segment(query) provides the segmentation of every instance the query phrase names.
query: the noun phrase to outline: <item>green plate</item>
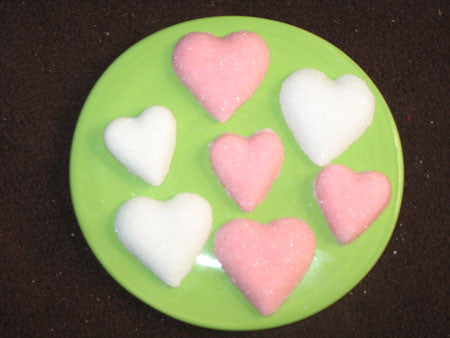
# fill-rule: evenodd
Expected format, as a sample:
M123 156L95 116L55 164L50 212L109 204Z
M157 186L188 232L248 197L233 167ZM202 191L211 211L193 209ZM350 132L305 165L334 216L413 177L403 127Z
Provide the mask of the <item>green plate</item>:
M78 121L73 140L70 163L70 179L73 204L82 232L94 253L104 267L124 288L149 305L168 315L189 323L210 328L233 330L251 330L275 327L303 319L325 308L350 291L369 271L381 255L389 240L395 226L401 203L403 188L403 161L400 141L394 120L384 99L367 75L344 53L326 41L301 29L283 23L251 17L214 17L185 22L165 29L142 40L120 56L99 79L86 101ZM388 176L392 185L392 196L388 207L368 230L350 245L340 246L332 235L313 195L313 180L321 168L313 164L301 150L287 126L280 111L279 94L282 82L290 73L305 67L320 69L332 78L350 72L365 80L376 97L376 109L374 121L362 137L332 163L344 164L357 171L376 170ZM282 217L295 217L305 220L315 232L317 244L314 261L305 277L278 312L268 317L261 316L245 299L229 280L213 255L214 232L228 221L242 216L263 223ZM209 201L213 209L213 231L193 270L184 280L179 288L174 289L165 285L123 248L113 229L115 215L121 204L134 196L141 195L165 201L182 192L198 193ZM235 112L228 122L221 124L210 116L178 80L171 67L171 53L176 43L184 34L195 31L210 32L220 37L239 30L250 30L262 36L270 48L271 60L266 77L253 96ZM229 132L247 136L263 128L271 128L281 137L285 148L285 160L280 174L263 203L251 213L243 213L227 195L212 170L208 154L208 144L219 135ZM177 143L170 171L161 187L152 187L127 172L108 152L103 142L102 134L108 123L118 117L139 115L144 109L154 105L164 105L172 111L177 121Z

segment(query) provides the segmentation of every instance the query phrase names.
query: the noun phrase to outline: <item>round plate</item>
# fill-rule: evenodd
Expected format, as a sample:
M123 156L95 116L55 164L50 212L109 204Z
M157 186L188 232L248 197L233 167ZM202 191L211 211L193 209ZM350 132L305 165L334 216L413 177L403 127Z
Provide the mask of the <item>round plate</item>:
M70 178L72 198L76 214L84 236L98 259L108 272L126 289L144 302L168 315L189 323L210 328L233 330L251 330L275 327L303 319L327 307L351 290L369 271L379 258L388 242L395 226L401 203L403 188L403 162L401 146L395 123L384 99L367 75L344 53L326 41L301 29L280 22L248 17L213 17L186 22L167 28L140 41L120 56L99 79L85 103L75 130L70 158ZM392 196L388 207L365 233L351 244L340 246L332 235L313 195L313 180L321 168L313 164L301 150L287 126L280 111L279 98L280 86L290 73L305 67L314 68L325 72L331 79L350 72L365 80L376 97L376 110L373 123L361 137L333 162L343 164L357 171L376 170L388 176L392 185ZM229 280L213 255L214 232L227 222L238 217L265 223L281 217L295 217L305 220L315 232L317 244L314 261L304 278L278 312L268 317L260 315ZM113 226L116 212L122 203L137 195L147 196L159 200L166 200L182 192L198 193L209 201L213 209L213 231L191 272L183 281L179 288L168 287L123 248L114 231ZM265 79L252 97L238 109L228 122L221 124L207 113L175 76L171 64L171 53L176 43L184 34L196 31L209 32L217 36L224 36L237 30L250 30L262 36L270 48L271 60ZM208 154L208 144L226 131L248 136L264 128L271 128L281 137L285 148L285 159L280 175L273 185L266 199L252 213L243 213L227 195L212 170ZM118 117L139 115L145 108L161 104L172 111L177 121L177 143L170 171L161 187L153 187L128 173L108 152L103 142L103 132L108 123Z

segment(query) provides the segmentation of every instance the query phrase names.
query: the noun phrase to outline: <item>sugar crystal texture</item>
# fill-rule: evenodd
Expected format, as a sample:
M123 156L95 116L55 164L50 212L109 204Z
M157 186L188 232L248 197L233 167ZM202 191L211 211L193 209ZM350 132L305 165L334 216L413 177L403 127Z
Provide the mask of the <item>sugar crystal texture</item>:
M121 206L116 216L115 229L117 236L127 250L164 282L170 286L177 287L190 271L209 236L212 224L212 210L210 204L205 199L198 195L189 193L182 193L177 195L169 201L163 202L140 196L130 199Z
M160 106L154 106L147 109L136 118L124 117L113 120L107 127L104 132L104 143L111 154L131 173L139 177L151 185L158 186L162 184L169 170L176 143L176 121L172 113L167 108Z
M276 133L269 129L265 129L254 134L248 138L242 137L238 135L230 133L224 134L215 139L210 148L210 158L212 166L221 183L229 194L236 202L243 211L247 212L251 211L259 205L266 196L271 187L273 182L277 177L280 171L284 158L284 148L280 139Z
M253 306L262 314L266 316L275 313L304 277L314 257L315 245L315 236L310 227L303 221L293 218L281 218L266 225L245 219L237 219L230 222L218 230L216 234L214 251L224 270L231 280Z
M175 73L181 81L211 115L221 122L226 122L234 112L238 108L254 93L266 74L270 59L268 46L260 36L252 32L240 31L221 38L216 37L208 33L196 32L185 35L176 45L173 52L172 62Z
M357 76L350 74L343 75L334 80L330 80L324 73L314 69L302 69L293 73L283 82L280 94L281 109L287 124L302 149L312 162L320 166L326 165L341 154L365 132L372 122L375 110L375 98L366 83Z
M315 196L328 223L332 232L340 244L347 244L353 241L365 231L376 219L388 204L391 194L391 188L389 180L384 174L374 171L370 171L359 173L355 173L350 169L342 165L329 165L320 171L315 180L314 187Z

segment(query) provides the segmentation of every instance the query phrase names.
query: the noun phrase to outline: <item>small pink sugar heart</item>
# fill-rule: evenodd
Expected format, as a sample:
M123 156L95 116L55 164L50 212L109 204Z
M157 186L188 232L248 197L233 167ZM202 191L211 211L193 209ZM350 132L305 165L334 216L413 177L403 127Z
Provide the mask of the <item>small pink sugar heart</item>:
M315 180L314 186L315 196L328 223L334 235L341 244L346 244L351 242L363 233L375 220L388 204L391 194L391 188L390 183L387 177L379 172L371 171L356 173L350 169L342 165L329 165L319 172Z
M270 56L268 46L260 36L254 33L246 31L239 31L221 38L216 37L208 33L195 32L185 35L176 45L173 52L172 61L175 73L183 83L211 115L221 122L227 121L234 111L252 95L263 79L268 68Z
M236 202L243 211L247 212L251 211L259 205L268 193L273 182L277 177L280 171L284 158L284 148L282 142L274 131L267 129L254 134L249 138L242 137L231 133L221 135L213 142L210 148L210 158L212 166L221 183L229 194Z
M236 219L226 224L216 233L214 251L224 270L231 280L244 295L251 304L262 314L266 316L274 313L289 296L305 275L314 257L315 243L314 233L306 223L296 218L282 218L265 225L247 219Z

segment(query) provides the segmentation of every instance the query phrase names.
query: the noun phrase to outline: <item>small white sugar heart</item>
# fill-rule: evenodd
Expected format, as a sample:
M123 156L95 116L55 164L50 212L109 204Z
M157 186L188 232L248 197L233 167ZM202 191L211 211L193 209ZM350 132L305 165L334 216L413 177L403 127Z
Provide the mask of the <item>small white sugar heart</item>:
M118 118L112 121L107 127L104 132L104 141L107 148L112 155L130 172L150 184L156 186L161 185L165 178L169 170L176 143L176 121L172 113L167 108L160 106L154 106L147 109L135 118Z
M280 95L281 110L288 125L301 148L314 163L320 166L326 165L341 154L365 132L372 122L375 109L375 98L365 82L357 76L349 74L343 75L333 80L329 79L324 73L314 69L302 69L293 73L283 82Z
M169 201L163 202L140 196L130 199L121 206L117 214L115 222L115 230L119 239L127 250L164 282L173 287L178 287L186 275L190 272L195 261L205 244L209 236L212 224L212 210L210 204L205 199L198 195L189 193L182 193L177 195Z

